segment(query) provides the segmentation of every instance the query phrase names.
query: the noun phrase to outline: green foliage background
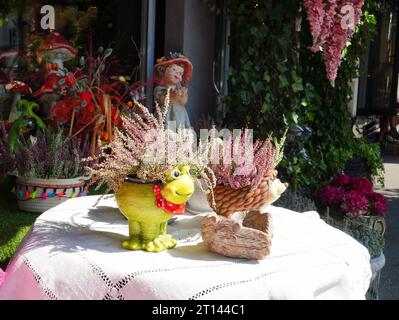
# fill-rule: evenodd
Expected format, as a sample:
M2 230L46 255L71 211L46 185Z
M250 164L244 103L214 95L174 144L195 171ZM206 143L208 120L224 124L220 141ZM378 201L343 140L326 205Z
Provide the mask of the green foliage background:
M348 108L352 95L351 81L358 76L358 67L359 59L367 47L365 43L376 34L376 20L373 14L378 8L375 1L365 1L361 22L346 49L334 87L327 79L322 52L314 53L309 50L312 40L309 24L302 0L229 0L228 7L232 33L230 40L232 61L229 73L229 96L224 98L228 112L226 121L232 127L247 127L254 128L256 136L261 138L271 133L281 135L285 127L297 123L311 127L315 132L308 141L297 142L297 150L304 146L310 158L306 159L299 153L283 160L279 168L280 172L293 188L305 190L312 195L322 184L330 181L333 176L344 169L346 161L355 156L365 159L370 168L371 174L375 181L383 182L383 164L378 145L368 145L362 140L355 140L352 133L352 123Z

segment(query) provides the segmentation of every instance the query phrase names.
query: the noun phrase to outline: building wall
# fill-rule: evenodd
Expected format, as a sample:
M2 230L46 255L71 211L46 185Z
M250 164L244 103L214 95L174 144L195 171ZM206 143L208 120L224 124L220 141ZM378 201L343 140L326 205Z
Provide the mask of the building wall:
M188 56L193 64L193 74L189 88L189 101L187 108L190 118L192 124L209 110L215 106L215 94L213 86L213 71L215 36L215 16L204 3L202 0L167 0L165 12L166 13L165 40L165 53L172 51L179 51Z

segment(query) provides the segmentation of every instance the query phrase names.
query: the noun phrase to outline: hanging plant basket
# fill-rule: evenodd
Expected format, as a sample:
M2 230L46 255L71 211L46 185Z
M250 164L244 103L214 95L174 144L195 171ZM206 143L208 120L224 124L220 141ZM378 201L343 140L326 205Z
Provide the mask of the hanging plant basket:
M88 177L79 177L71 179L50 179L24 178L18 177L16 183L16 187L17 203L19 208L24 211L42 213L58 205L71 198L86 196L88 194L88 190L85 186Z

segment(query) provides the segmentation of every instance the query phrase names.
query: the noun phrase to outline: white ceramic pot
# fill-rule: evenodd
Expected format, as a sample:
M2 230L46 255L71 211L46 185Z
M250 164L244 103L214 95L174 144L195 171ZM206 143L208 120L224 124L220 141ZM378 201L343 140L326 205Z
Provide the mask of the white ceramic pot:
M24 211L42 213L58 205L71 198L87 195L87 190L84 185L87 179L86 177L79 177L71 179L38 179L34 178L30 179L18 177L16 184L17 203L19 208Z
M213 209L209 206L209 202L208 201L207 196L200 188L197 181L195 183L195 190L191 197L190 198L187 203L187 210L189 213L198 214L204 213L213 212ZM202 187L203 185L205 190L206 189L205 184L201 179Z

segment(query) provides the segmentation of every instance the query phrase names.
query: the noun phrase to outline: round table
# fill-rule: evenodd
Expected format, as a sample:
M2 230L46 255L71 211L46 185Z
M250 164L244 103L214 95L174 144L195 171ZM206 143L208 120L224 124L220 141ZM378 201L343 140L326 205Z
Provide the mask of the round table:
M227 300L264 299L364 299L370 284L371 276L370 257L366 248L344 233L324 223L316 212L300 213L272 206L266 210L272 214L274 229L273 241L270 255L261 261L253 261L229 258L209 252L203 243L200 232L200 224L205 214L180 216L167 230L179 241L176 248L159 253L151 253L140 251L128 251L121 248L120 243L129 236L127 220L120 214L112 195L101 199L97 195L83 198L71 199L41 215L34 224L7 268L7 276L0 290L0 299L152 299L156 300L185 299Z

